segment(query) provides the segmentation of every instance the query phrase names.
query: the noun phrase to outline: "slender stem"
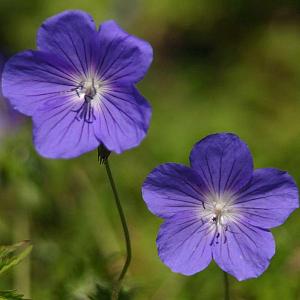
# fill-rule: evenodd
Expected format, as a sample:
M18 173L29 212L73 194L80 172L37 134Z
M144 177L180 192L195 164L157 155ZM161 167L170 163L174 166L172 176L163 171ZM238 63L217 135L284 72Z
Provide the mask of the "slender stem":
M108 158L103 161L105 166L108 177L114 196L116 204L121 221L123 229L125 239L127 255L125 263L121 272L116 282L112 292L112 296L111 299L114 300L118 299L118 297L121 286L122 281L127 271L131 261L131 246L129 232L126 220L117 191L115 183L112 174L111 170L109 165Z
M30 257L27 257L20 265L14 268L14 283L15 289L23 294L25 298L30 298L31 278L31 266ZM29 240L30 238L30 219L27 210L18 210L15 217L14 224L15 229L14 238L15 243L18 243L24 239Z
M230 300L229 285L229 280L228 275L227 273L223 271L224 277L224 295L225 293L224 299L226 300Z

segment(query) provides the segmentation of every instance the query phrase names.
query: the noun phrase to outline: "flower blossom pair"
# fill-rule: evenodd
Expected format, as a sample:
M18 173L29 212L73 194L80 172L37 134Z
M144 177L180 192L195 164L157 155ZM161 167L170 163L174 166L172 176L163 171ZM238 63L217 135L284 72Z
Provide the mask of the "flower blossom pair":
M119 153L138 145L146 135L151 117L151 109L149 104L137 90L135 84L143 78L152 61L152 48L148 43L126 33L113 21L103 22L98 31L90 15L80 11L68 11L50 18L43 23L37 35L37 50L23 52L11 58L5 66L3 77L3 92L15 109L28 116L32 117L34 142L37 151L43 156L50 158L73 158L103 145L107 150ZM298 191L294 181L287 173L274 169L253 169L253 161L248 148L236 135L224 133L209 136L195 145L190 156L191 167L173 163L161 165L150 173L143 186L143 197L150 211L165 220L161 227L157 241L158 250L161 260L175 272L190 275L203 270L213 259L224 270L240 280L259 276L267 267L275 251L275 244L270 229L283 223L286 219L298 206Z

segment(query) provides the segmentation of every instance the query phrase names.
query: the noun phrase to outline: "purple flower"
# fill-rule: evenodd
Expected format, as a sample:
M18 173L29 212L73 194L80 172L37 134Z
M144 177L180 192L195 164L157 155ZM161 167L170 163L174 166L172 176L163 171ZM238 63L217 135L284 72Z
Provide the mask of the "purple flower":
M44 22L38 32L37 39L38 51L27 51L17 54L8 61L5 67L3 77L3 93L9 100L14 108L26 115L31 116L33 120L34 143L38 152L45 157L54 158L72 158L96 148L103 143L108 150L120 153L125 150L137 146L145 136L148 128L151 116L151 108L147 102L136 89L134 85L143 78L152 61L152 48L148 43L126 33L113 21L103 22L98 31L91 16L84 12L78 11L67 11L50 18Z
M175 272L191 275L202 270L208 266L212 259L225 271L241 280L256 277L266 270L275 251L275 245L273 237L269 229L282 224L292 212L299 206L298 191L295 183L288 173L275 169L253 169L253 161L246 144L239 139L236 135L225 133L211 135L198 142L194 147L190 155L191 168L180 164L170 163L160 165L150 173L143 186L143 197L150 211L154 214L165 219L160 229L157 240L158 252L162 261Z

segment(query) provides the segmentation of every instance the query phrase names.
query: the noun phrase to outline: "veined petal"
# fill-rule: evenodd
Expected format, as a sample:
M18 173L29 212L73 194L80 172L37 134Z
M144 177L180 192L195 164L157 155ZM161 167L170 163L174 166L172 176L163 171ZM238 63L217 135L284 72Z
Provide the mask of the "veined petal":
M51 54L38 51L27 51L16 55L9 60L5 65L2 80L3 94L10 102L12 106L19 111L27 115L32 116L38 108L51 98L75 93L74 89L76 86L76 74L72 68L61 60L56 56Z
M203 182L200 176L192 169L183 165L172 163L168 163L159 166L156 168L149 174L144 183L142 189L143 198L151 212L156 215L164 218L173 216L176 213L181 213L187 211L198 211L204 209L204 200L203 193L205 190Z
M209 229L208 223L203 223L197 214L193 212L181 212L174 215L163 223L160 229L157 240L158 254L161 259L172 271L186 275L192 275L202 270L208 266L212 258L211 246L209 245L210 237L207 233Z
M253 162L252 157L246 144L242 141L236 135L228 133L210 135L198 142L193 148L190 155L190 160L192 168L198 172L206 183L212 193L219 194L226 192L231 193L237 191L249 182L252 176L253 170Z
M136 146L140 144L141 140L145 137L149 126L151 115L151 108L147 101L143 98L134 86L114 85L108 88L100 95L100 99L95 104L95 113L96 121L93 123L96 136L105 144L106 148L117 153L121 153L123 151Z
M81 102L75 97L62 96L48 101L48 105L44 105L33 117L34 130L33 133L35 146L40 155L49 158L72 158L80 155L86 152L96 149L101 143L96 137L93 128L92 122L87 122L84 117L79 117L83 110L82 106L86 104ZM93 114L93 110L87 113Z
M39 50L52 53L69 63L78 73L88 77L88 72L90 71L92 42L96 37L96 26L91 16L83 11L75 10L69 10L49 18L43 23L38 32L37 39L37 45Z
M107 21L100 26L97 38L97 42L93 48L93 55L94 67L97 73L103 81L115 82L117 81L135 83L139 81L143 78L151 63L153 58L153 51L151 46L148 42L144 41L125 32L113 21Z
M33 117L34 127L34 141L37 149L41 155L52 158L68 158L76 156L93 149L102 143L110 150L118 153L138 145L145 136L148 129L151 116L151 109L148 103L132 85L143 77L152 59L152 49L149 44L124 32L112 21L104 23L98 32L91 16L81 11L65 11L46 20L42 25L38 33L37 42L39 51L27 51L13 57L6 65L3 77L3 88L4 96L8 98L14 108L25 114Z
M227 231L222 235L219 243L212 244L213 256L214 259L221 269L237 278L240 281L257 277L263 273L269 265L271 259L275 252L275 245L273 237L269 231L258 228L246 223L234 223L229 225Z
M249 183L238 195L238 197L235 201L234 207L238 210L242 218L245 218L248 223L264 228L270 228L281 225L295 209L299 207L298 190L293 178L286 172L285 172L275 169L267 168L263 169L255 169L252 180Z

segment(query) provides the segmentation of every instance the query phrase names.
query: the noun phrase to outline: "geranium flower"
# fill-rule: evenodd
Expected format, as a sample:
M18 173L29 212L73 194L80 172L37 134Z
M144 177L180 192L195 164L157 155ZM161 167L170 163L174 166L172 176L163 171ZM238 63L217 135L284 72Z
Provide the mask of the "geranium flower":
M207 267L212 259L226 272L241 280L259 276L266 270L275 251L275 245L273 237L269 229L282 224L292 212L299 206L298 191L295 183L288 173L272 168L253 170L253 161L247 146L235 135L226 133L207 136L195 145L190 155L191 167L173 163L163 164L154 169L147 178L143 186L143 197L150 211L154 214L165 219L158 234L157 243L159 255L162 261L175 272L190 275L200 271Z
M69 158L74 157L96 148L103 143L108 150L118 153L138 145L145 136L149 125L151 114L150 106L137 90L134 85L143 78L152 61L152 48L148 43L126 33L113 21L103 22L98 31L91 16L81 11L67 11L50 18L44 22L38 32L37 39L37 51L27 51L17 54L8 61L5 67L3 77L3 95L8 98L14 108L24 114L32 117L33 125L34 143L38 152L45 157L54 158Z

